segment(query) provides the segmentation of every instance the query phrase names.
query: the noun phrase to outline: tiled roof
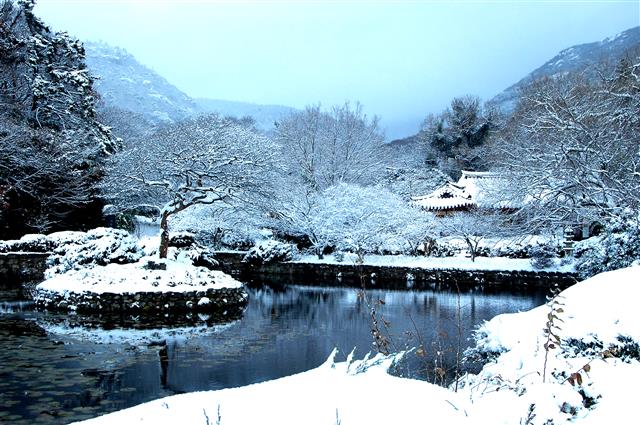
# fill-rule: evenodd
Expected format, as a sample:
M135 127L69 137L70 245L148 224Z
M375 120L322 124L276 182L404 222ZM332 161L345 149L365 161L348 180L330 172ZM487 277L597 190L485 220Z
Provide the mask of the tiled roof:
M462 171L462 176L457 183L448 182L430 194L411 198L413 203L427 210L437 211L438 210L454 210L476 206L487 208L509 208L514 206L512 202L503 197L505 191L500 189L505 187L508 183L504 177L496 173L486 172L478 172Z

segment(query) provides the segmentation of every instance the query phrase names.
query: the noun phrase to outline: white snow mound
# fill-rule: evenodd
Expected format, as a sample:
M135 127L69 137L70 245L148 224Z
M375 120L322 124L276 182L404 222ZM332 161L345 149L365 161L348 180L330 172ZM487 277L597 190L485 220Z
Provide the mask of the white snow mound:
M98 294L106 293L119 294L145 292L189 292L197 290L236 288L242 287L241 283L222 271L214 271L172 260L145 257L137 262L130 264L111 264L76 270L71 270L63 274L55 275L51 278L37 285L37 289L52 291L62 293L79 293L90 292ZM149 261L163 265L167 270L152 270L145 268Z

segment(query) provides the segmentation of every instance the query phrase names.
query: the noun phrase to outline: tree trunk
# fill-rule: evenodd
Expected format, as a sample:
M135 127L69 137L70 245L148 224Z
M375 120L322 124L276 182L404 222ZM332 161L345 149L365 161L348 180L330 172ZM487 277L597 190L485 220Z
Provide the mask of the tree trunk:
M472 262L475 262L477 251L478 242L473 243L475 242L470 239L471 238L465 237L465 240L467 244Z
M168 222L169 212L165 210L162 212L160 224L161 231L160 236L159 258L167 258L168 251L169 245L169 235Z

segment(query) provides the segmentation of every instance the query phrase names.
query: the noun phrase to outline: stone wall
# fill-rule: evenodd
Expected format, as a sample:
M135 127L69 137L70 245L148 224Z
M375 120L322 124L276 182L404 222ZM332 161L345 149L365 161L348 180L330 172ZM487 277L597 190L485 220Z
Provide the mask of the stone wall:
M242 253L217 253L216 257L220 262L225 273L234 272L247 280L259 275L268 278L276 278L282 283L314 284L392 289L441 290L460 290L465 291L479 289L488 291L518 288L548 288L554 285L565 288L577 282L577 275L570 273L539 271L506 271L484 270L428 269L406 267L339 264L283 263L255 266L241 262Z
M218 313L223 315L235 313L242 310L246 304L248 297L246 291L242 288L209 289L205 291L177 292L144 292L119 294L111 293L104 293L100 294L88 292L78 293L60 293L36 288L34 298L36 306L47 309L69 311L76 311L80 313L114 313L127 312L145 315L151 315L172 312L191 312Z
M9 288L15 288L26 282L41 282L44 278L44 273L46 269L46 261L50 253L15 252L17 253L0 253L0 288L4 289Z

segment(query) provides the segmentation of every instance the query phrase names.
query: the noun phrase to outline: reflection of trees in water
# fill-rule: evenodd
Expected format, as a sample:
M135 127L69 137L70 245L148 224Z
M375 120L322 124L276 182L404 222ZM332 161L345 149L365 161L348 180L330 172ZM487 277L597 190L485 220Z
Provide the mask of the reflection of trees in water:
M235 387L300 372L318 366L336 346L345 354L357 345L356 356L361 357L371 348L370 304L358 295L358 290L350 288L327 288L288 286L275 291L265 287L250 290L249 304L242 320L220 333L194 337L190 339L167 339L163 345L122 352L122 347L100 346L99 350L89 343L82 343L103 354L68 360L68 370L95 368L96 376L84 376L94 383L78 389L78 393L92 387L105 396L100 403L101 409L112 410L166 395L190 391ZM434 342L439 342L444 350L445 363L451 363L454 357L448 335L456 339L457 294L425 291L415 292L369 290L365 293L370 300L384 300L377 312L390 322L390 331L398 349L417 345L417 339L408 339L405 332L418 330L425 341L427 356L421 359L410 353L412 363L406 367L411 371L433 362ZM529 309L540 302L530 296L508 295L487 295L468 293L460 295L461 315L464 343L477 323L503 312ZM15 332L21 332L39 340L48 337L37 327L11 325ZM61 346L60 351L78 350L78 346ZM109 365L96 363L108 358Z
M533 301L530 295L487 295L475 293L459 294L448 292L423 291L419 292L366 290L363 297L357 296L357 289L310 289L293 287L286 293L264 293L254 299L258 308L251 312L264 316L264 310L270 307L272 316L286 321L305 320L311 328L326 328L331 336L340 335L333 341L339 341L348 351L356 344L360 350L357 354L362 356L371 346L371 307L376 308L376 316L390 323L388 328L383 329L390 341L392 349L399 350L415 347L423 341L426 354L420 361L421 365L415 360L411 362L414 370L427 364L433 364L437 357L445 366L454 364L458 345L458 332L462 333L460 350L470 346L472 332L478 324L502 312L526 310L545 301L541 296Z

